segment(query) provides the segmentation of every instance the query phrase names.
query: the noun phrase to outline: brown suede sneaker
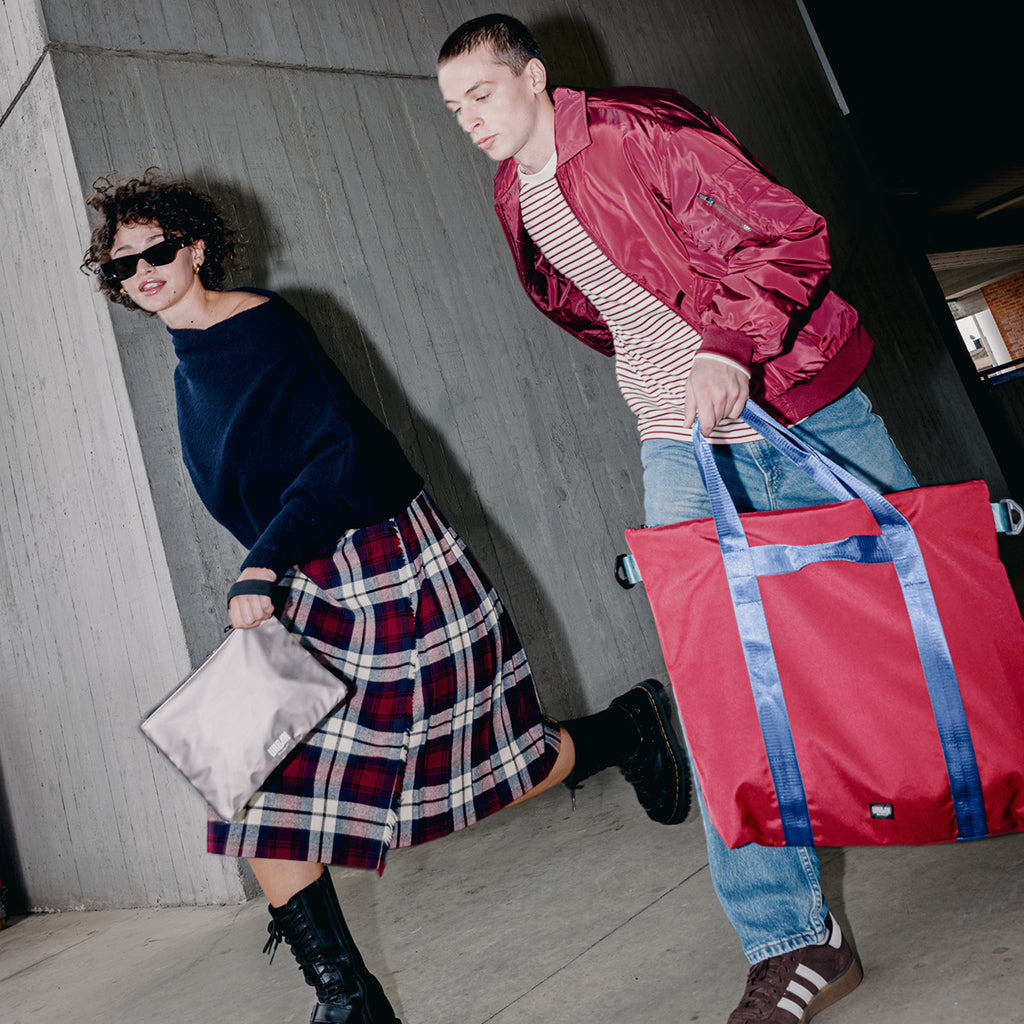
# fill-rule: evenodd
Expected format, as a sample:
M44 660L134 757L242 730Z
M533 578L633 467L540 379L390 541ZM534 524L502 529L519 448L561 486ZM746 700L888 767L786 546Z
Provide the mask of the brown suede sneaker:
M834 917L830 914L828 920L830 935L825 944L808 946L755 964L749 972L746 990L740 1003L728 1019L728 1024L804 1024L821 1011L853 991L863 978L861 966Z

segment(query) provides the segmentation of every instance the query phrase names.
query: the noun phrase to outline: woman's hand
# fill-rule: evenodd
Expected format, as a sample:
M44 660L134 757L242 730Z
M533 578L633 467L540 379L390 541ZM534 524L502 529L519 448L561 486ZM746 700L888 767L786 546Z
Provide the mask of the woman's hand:
M229 602L229 617L231 626L235 628L253 628L272 616L273 605L269 596L251 595L237 595ZM255 567L250 567L243 570L239 577L239 581L250 580L264 580L272 583L276 581L278 575L272 570Z

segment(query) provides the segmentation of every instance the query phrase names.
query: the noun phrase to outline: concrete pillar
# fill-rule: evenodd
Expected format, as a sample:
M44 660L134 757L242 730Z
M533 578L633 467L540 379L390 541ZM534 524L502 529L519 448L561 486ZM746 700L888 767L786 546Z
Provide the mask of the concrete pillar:
M243 897L237 864L204 856L202 805L151 752L136 726L143 713L190 668L185 639L108 309L77 268L89 231L52 55L42 48L41 22L30 17L34 4L4 7L14 48L2 85L6 115L0 131L0 172L8 185L3 202L0 320L4 357L0 381L0 492L4 497L0 529L0 751L6 876L33 910L226 901Z

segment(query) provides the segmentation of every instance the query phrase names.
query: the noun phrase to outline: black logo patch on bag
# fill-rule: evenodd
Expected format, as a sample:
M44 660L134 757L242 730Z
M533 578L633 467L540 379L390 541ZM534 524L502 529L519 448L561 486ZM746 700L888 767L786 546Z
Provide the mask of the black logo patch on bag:
M893 805L888 803L872 803L870 806L870 814L872 819L887 819L891 820L895 818Z

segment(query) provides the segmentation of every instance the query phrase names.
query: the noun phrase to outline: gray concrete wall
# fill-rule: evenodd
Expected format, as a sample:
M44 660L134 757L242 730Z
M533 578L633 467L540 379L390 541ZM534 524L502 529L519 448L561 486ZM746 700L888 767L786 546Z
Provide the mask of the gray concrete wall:
M102 305L75 269L87 237L81 195L99 174L135 174L151 164L206 185L226 202L251 238L249 270L237 280L278 290L307 314L362 396L391 426L514 610L549 711L559 715L600 707L627 681L663 670L643 591L620 591L609 574L624 528L642 520L641 481L634 425L615 388L611 366L544 321L520 292L490 202L491 163L470 148L441 104L432 78L436 49L451 27L490 8L481 3L297 0L289 4L210 0L145 9L117 0L43 0L41 7L9 0L4 13L22 42L0 81L10 113L0 130L4 166L30 186L4 195L4 222L18 257L0 279L0 323L8 349L31 352L36 363L21 385L39 404L30 406L5 367L3 570L7 594L30 586L31 601L4 601L0 761L18 860L32 906L125 905L237 898L241 887L232 864L202 854L201 806L136 734L136 720L219 636L224 588L234 577L242 553L200 508L180 465L171 392L172 353L161 324ZM789 184L831 219L838 276L879 338L870 391L916 469L928 480L999 474L812 50L790 0L656 0L633 8L608 0L560 5L528 0L515 13L536 27L556 80L568 84L674 85L717 113ZM89 597L63 601L58 629L43 614L55 589ZM14 101L45 46L43 65ZM48 559L49 575L37 573L32 557Z
M242 897L235 865L201 861L204 811L149 751L136 726L144 710L188 671L188 659L128 395L107 310L77 268L88 229L52 61L45 56L0 129L0 175L15 186L5 191L0 269L0 326L4 355L0 384L0 487L4 509L0 525L0 747L5 865L15 865L14 882L36 909L217 901Z

